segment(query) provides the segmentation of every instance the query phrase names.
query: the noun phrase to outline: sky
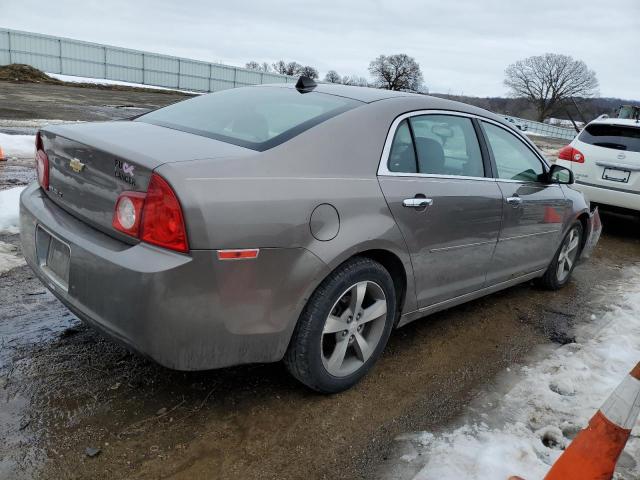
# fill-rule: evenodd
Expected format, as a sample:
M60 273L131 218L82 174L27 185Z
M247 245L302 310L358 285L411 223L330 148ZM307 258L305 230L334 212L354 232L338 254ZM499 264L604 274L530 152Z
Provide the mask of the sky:
M419 61L427 87L431 92L483 96L504 96L509 93L503 83L505 67L520 59L549 52L566 54L583 61L597 73L600 96L640 99L640 0L540 0L532 1L510 0L364 0L324 1L244 0L225 1L205 0L0 0L0 27L4 27L240 66L251 60L272 62L282 59L316 67L322 76L332 68L342 75L368 76L369 62L380 54L406 53Z

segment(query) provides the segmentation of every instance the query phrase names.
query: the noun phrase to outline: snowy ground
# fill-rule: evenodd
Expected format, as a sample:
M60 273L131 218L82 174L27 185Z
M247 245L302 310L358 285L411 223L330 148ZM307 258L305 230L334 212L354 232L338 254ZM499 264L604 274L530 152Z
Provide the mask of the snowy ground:
M505 480L511 475L518 475L528 480L541 479L579 430L583 428L609 395L640 359L640 267L629 267L617 290L609 293L611 302L604 313L594 315L576 330L576 342L538 353L539 360L514 372L507 372L501 386L480 396L468 410L462 420L450 429L439 432L425 432L403 435L397 438L402 455L388 471L384 472L383 478L426 480L472 479L483 480ZM618 465L616 479L637 479L640 466L640 421L638 421Z
M92 78L88 77L81 77L66 75L51 73L45 73L49 76L65 82L80 83L89 83L101 85L117 85L150 89L159 90L176 91L199 95L204 92L177 89L158 86L148 84L144 84L113 80Z
M35 147L35 135L12 135L0 133L0 147L4 152L5 157L10 158L33 158Z
M0 191L0 234L15 234L19 232L19 224L18 219L19 211L18 207L19 197L24 187L17 187L8 190ZM1 274L23 264L25 260L17 255L17 250L13 245L0 241L0 274Z

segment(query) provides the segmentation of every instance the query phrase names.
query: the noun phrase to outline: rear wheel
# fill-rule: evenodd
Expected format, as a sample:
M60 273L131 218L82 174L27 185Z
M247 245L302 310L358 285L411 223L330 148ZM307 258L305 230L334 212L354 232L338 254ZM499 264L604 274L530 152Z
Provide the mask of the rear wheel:
M569 230L555 256L544 275L538 282L542 287L552 290L556 290L564 286L569 280L572 272L579 257L582 243L583 228L581 222L576 222Z
M382 265L368 258L355 258L340 266L325 279L311 297L298 322L284 360L291 374L310 388L323 393L333 393L345 390L356 384L369 370L377 360L385 347L392 328L396 305L394 284L388 272Z

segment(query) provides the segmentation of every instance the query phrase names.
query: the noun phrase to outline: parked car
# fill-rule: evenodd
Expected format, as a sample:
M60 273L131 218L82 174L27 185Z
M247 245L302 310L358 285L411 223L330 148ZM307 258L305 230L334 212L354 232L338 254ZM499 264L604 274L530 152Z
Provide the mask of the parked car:
M519 130L524 131L528 130L528 126L520 121L513 118L514 117L507 116L503 118Z
M600 117L587 125L579 135L568 145L559 151L557 164L573 170L576 181L576 188L582 191L589 200L599 204L626 209L640 214L640 120Z
M581 194L571 188L572 174L565 167L550 166L531 142L490 112L452 101L400 92L329 84L317 85L304 78L298 84L248 87L222 91L177 103L128 121L49 126L37 133L37 181L21 195L21 240L26 261L46 286L81 319L169 368L183 370L213 369L241 363L282 361L296 378L318 392L339 392L357 383L379 358L392 330L429 314L534 278L552 290L567 284L578 258L588 256L600 234L598 211L592 212Z

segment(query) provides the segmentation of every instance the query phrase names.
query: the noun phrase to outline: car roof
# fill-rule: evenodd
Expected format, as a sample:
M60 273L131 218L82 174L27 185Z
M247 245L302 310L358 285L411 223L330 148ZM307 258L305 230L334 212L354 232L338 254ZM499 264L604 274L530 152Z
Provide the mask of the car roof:
M412 109L408 107L407 111L419 109L438 109L464 112L481 116L492 119L517 131L505 117L472 105L444 98L422 94L367 87L362 87L328 83L320 83L308 91L344 97L370 104L382 100L390 100L398 102L402 102L413 99L417 101ZM269 84L255 85L247 88L275 87L295 89L295 85L291 83L287 84L279 83L277 84Z
M589 123L592 124L609 124L626 126L639 127L640 129L640 121L635 119L624 119L613 117L609 117L605 118L598 118Z
M390 98L399 97L422 97L423 95L413 93L374 88L353 86L338 84L324 83L320 83L313 87L310 91L344 97L367 103L373 102ZM294 89L296 84L290 83L286 84L282 83L258 85L255 87L276 87Z

